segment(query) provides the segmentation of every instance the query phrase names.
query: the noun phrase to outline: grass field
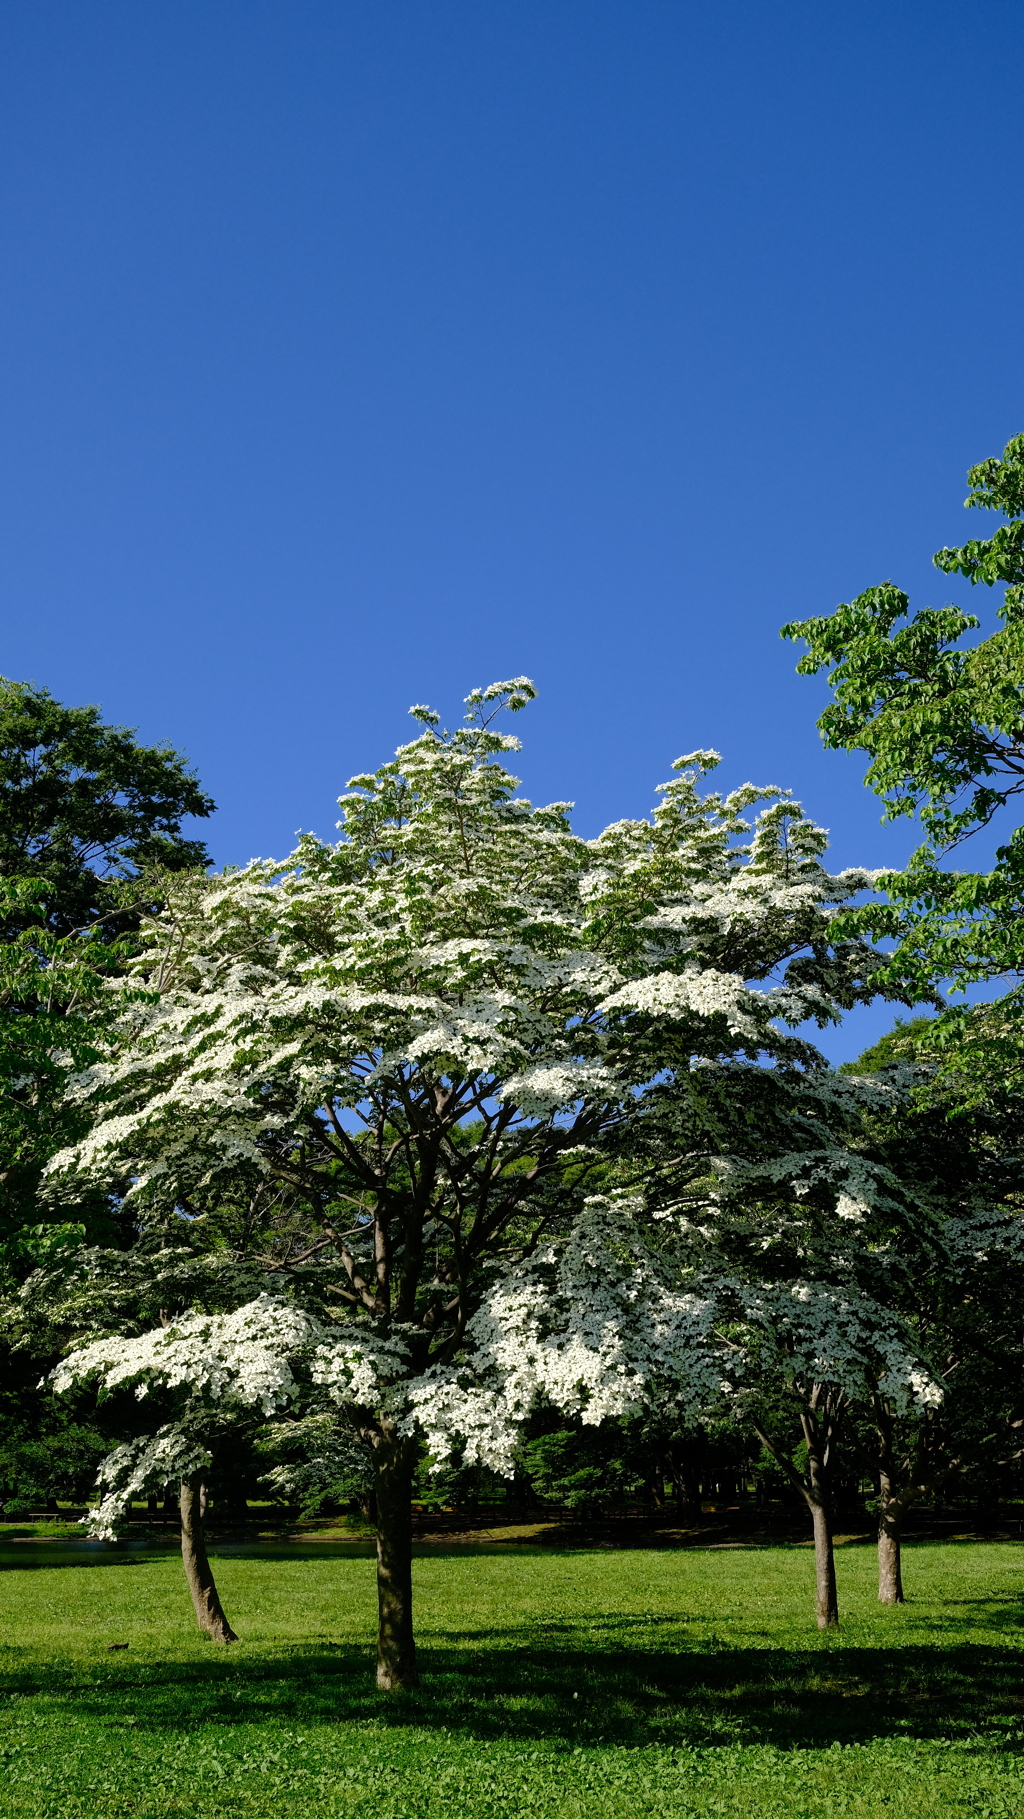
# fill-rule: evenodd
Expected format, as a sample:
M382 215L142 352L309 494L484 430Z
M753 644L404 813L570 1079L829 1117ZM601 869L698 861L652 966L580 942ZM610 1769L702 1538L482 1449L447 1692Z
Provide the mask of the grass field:
M915 1546L907 1560L912 1602L900 1610L877 1607L871 1549L847 1548L838 1557L844 1626L836 1640L812 1628L813 1561L806 1549L486 1554L444 1552L415 1562L423 1691L396 1698L377 1694L372 1685L373 1569L370 1560L294 1554L280 1561L232 1556L218 1561L218 1582L242 1644L226 1652L198 1639L175 1557L0 1572L0 1814L35 1819L167 1815L344 1815L356 1819L512 1819L522 1816L726 1815L927 1819L961 1815L1024 1815L1024 1547L1005 1544Z

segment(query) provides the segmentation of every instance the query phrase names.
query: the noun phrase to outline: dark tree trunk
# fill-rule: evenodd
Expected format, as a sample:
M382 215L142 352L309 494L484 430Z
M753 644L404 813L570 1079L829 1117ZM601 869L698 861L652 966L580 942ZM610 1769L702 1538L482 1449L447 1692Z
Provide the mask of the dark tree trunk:
M204 1484L200 1473L181 1480L180 1501L182 1558L199 1628L218 1643L227 1644L238 1640L223 1611L208 1558L203 1519L206 1501Z
M677 1491L680 1501L681 1512L686 1513L692 1521L699 1523L702 1515L700 1479L696 1468L690 1467L683 1470Z
M374 1444L377 1511L377 1570L379 1623L378 1632L377 1685L381 1690L394 1691L416 1687L418 1680L412 1613L412 1538L411 1497L415 1458L415 1443L399 1435L391 1423L385 1422Z

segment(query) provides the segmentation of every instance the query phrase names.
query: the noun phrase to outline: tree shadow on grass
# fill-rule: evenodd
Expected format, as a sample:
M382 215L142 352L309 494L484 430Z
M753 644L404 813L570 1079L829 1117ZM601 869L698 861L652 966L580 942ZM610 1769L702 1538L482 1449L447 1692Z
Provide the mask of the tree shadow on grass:
M6 1659L0 1692L72 1700L79 1714L119 1729L129 1711L134 1727L190 1732L200 1725L353 1723L452 1732L475 1738L575 1744L699 1746L734 1743L810 1748L896 1736L926 1740L963 1738L984 1731L1007 1749L1024 1749L1024 1682L1019 1651L1009 1645L971 1643L958 1647L904 1646L891 1650L846 1647L839 1641L825 1648L680 1647L640 1649L624 1639L630 1623L622 1621L623 1641L582 1648L572 1626L546 1625L544 1636L511 1647L508 1632L474 1631L420 1648L424 1685L416 1692L390 1697L375 1692L369 1649L324 1642L227 1652L163 1663L119 1659L98 1681L64 1663ZM598 1622L607 1633L621 1619Z

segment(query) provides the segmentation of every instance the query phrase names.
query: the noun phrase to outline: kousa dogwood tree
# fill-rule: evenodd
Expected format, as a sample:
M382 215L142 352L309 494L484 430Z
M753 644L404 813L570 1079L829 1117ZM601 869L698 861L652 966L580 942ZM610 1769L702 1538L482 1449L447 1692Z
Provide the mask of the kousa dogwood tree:
M91 1134L54 1163L53 1190L67 1197L128 1173L137 1219L189 1221L251 1176L287 1189L305 1209L310 1243L338 1266L334 1297L312 1306L286 1272L230 1316L185 1311L151 1332L97 1339L65 1360L60 1377L135 1386L140 1435L105 1471L104 1522L152 1470L198 1484L212 1404L278 1415L311 1395L330 1396L372 1451L378 1514L378 1684L389 1689L415 1683L409 1490L423 1446L509 1470L518 1426L539 1393L592 1421L639 1406L666 1386L696 1412L733 1393L712 1292L681 1269L645 1196L601 1194L603 1172L623 1157L654 1104L700 1098L713 1075L719 1151L730 1119L743 1117L750 1070L799 1074L820 1060L794 1029L873 994L877 958L863 941L830 939L833 916L871 881L864 872L827 873L824 836L781 791L747 786L726 797L700 790L714 753L681 759L653 817L617 823L591 842L573 834L564 802L538 808L521 798L503 760L519 743L493 726L498 709L520 710L535 692L523 678L472 693L466 723L449 733L430 709L414 708L423 730L394 760L350 783L335 844L304 835L292 856L183 886L150 925L149 946L109 1058L82 1073L75 1092L94 1117ZM146 1427L146 1408L171 1391L183 1398L173 1423ZM745 815L762 803L752 834Z
M934 1273L942 1251L937 1227L945 1204L933 1169L904 1172L869 1128L889 1115L902 1089L885 1080L843 1077L822 1064L766 1066L738 1057L700 1067L685 1094L663 1076L651 1090L644 1120L635 1135L632 1171L675 1254L679 1274L716 1303L715 1334L729 1356L730 1411L751 1428L809 1507L815 1542L818 1622L825 1628L839 1622L833 1554L837 1449L881 1401L910 1428L926 1421L943 1400L930 1336L915 1317L913 1286L926 1262Z
M877 1090L864 1101L861 1140L899 1180L902 1193L921 1213L912 1231L905 1231L896 1256L886 1250L886 1295L916 1335L917 1348L928 1355L943 1386L942 1401L922 1412L896 1406L877 1385L860 1425L879 1483L879 1599L885 1603L903 1602L900 1537L906 1513L916 1501L936 1497L953 1478L967 1477L982 1504L993 1499L1001 1479L1021 1455L1015 1434L1022 1417L1020 1386L1024 1361L1024 1176L1019 1146L1020 1102L1008 1081L981 1100L976 1077L965 1091L957 1077L920 1058L914 1034L899 1028L843 1071L871 1078Z

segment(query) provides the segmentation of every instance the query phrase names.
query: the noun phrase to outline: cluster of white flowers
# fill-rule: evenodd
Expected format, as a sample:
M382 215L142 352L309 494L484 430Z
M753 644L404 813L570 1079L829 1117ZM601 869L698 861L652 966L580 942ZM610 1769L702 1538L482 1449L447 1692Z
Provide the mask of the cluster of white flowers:
M470 1322L464 1359L454 1365L432 1368L409 1386L409 1406L436 1459L444 1459L457 1445L469 1462L477 1460L506 1475L511 1474L513 1449L525 1418L541 1396L589 1426L640 1408L670 1387L676 1401L696 1413L709 1413L727 1392L722 1350L714 1334L715 1301L709 1296L675 1286L649 1242L638 1201L627 1199L592 1198L564 1244L522 1264L496 1281Z
M375 1409L387 1408L389 1412L402 1410L404 1388L410 1374L411 1366L407 1341L399 1329L382 1330L378 1324L367 1319L358 1319L337 1330L320 1325L311 1361L311 1373L314 1382L323 1387L338 1404L353 1404Z
M617 1100L621 1095L621 1086L612 1071L601 1063L579 1060L536 1065L506 1079L496 1089L496 1097L513 1104L527 1117L544 1117L579 1100Z
M191 1314L135 1338L117 1337L96 1341L68 1355L53 1372L53 1388L60 1393L82 1379L94 1379L107 1388L134 1383L136 1398L142 1400L151 1387L185 1388L218 1401L229 1396L245 1406L256 1405L267 1415L295 1398L297 1388L289 1360L307 1348L320 1331L320 1323L288 1303L264 1295L233 1312L222 1316Z
M857 1400L878 1391L897 1410L924 1409L938 1406L943 1398L942 1386L927 1369L900 1318L873 1299L852 1289L840 1291L817 1282L793 1282L768 1285L742 1294L744 1320L753 1330L760 1368L770 1377L836 1384Z
M736 975L723 973L710 966L702 970L693 965L681 973L661 972L631 981L605 999L600 1008L605 1012L631 1008L656 1016L678 1019L691 1015L706 1018L722 1017L731 1033L742 1038L758 1036L758 1023L751 1013L757 999L765 995L754 992Z
M166 1486L203 1469L211 1463L208 1450L176 1424L164 1425L155 1435L131 1441L113 1450L102 1462L97 1482L102 1494L100 1504L88 1510L82 1521L89 1534L97 1539L115 1540L117 1525L136 1497L163 1492Z

